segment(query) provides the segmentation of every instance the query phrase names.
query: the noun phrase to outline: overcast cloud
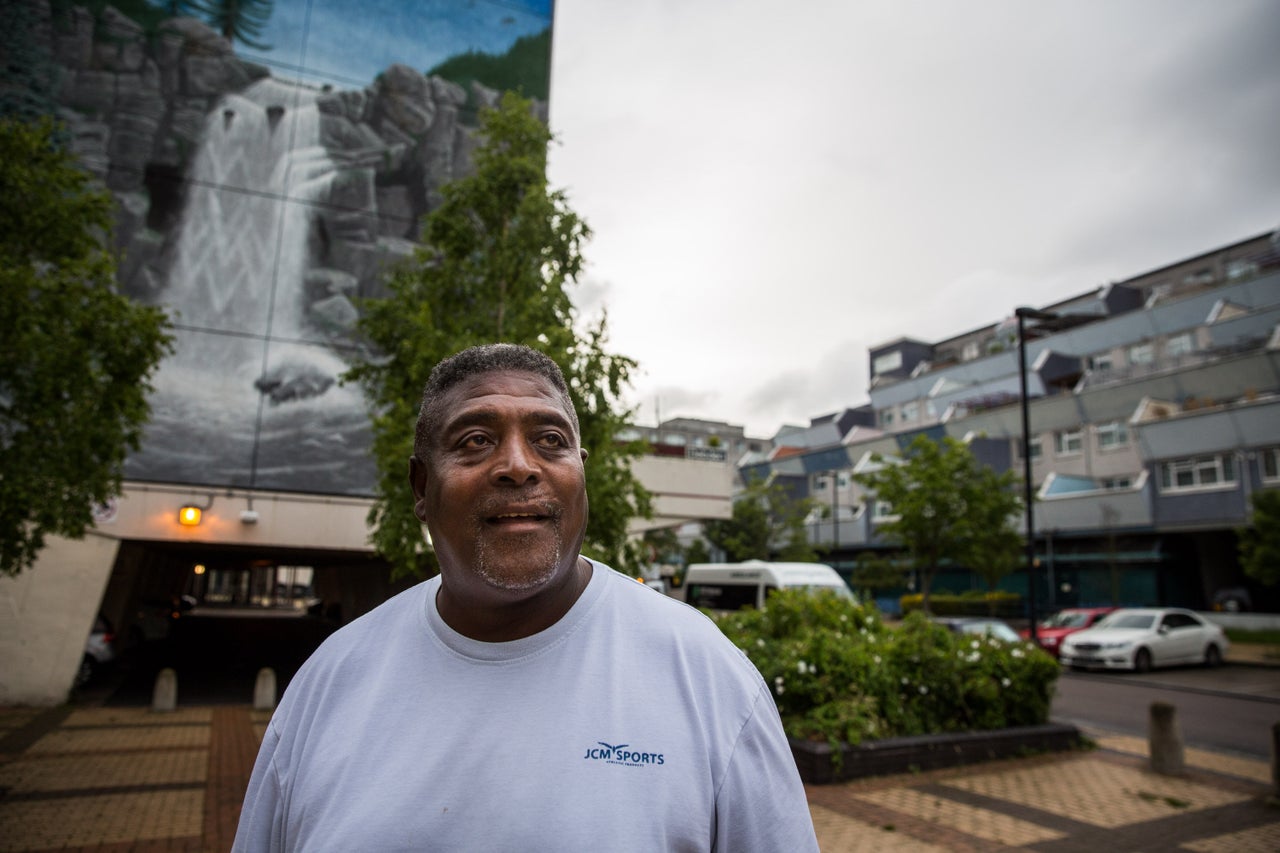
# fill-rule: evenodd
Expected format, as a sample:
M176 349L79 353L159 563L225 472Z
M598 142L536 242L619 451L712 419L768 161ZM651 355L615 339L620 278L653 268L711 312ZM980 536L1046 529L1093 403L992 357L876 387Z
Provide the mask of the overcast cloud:
M676 415L742 423L753 436L866 401L867 348L900 336L937 340L998 320L1020 304L1041 305L1275 228L1280 219L1280 4L1269 0L1110 2L892 2L721 0L627 3L604 0L556 0L550 125L561 143L551 154L550 177L596 232L586 249L588 273L575 298L585 313L608 307L613 350L640 360L634 398L641 424Z

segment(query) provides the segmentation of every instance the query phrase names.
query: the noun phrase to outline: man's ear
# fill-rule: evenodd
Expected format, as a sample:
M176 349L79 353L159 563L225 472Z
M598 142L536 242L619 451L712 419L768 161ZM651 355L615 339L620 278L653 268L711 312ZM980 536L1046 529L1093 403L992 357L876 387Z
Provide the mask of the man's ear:
M415 455L410 457L409 464L409 480L414 497L414 513L422 522L426 524L426 511L425 494L429 474L427 465Z
M585 463L587 459L589 454L588 450L584 448L580 448L581 460Z

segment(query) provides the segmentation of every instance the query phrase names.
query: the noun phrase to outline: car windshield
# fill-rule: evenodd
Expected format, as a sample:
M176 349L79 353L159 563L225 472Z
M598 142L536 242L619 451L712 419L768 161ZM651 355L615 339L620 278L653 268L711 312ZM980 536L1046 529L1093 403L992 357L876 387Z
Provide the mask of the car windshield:
M1048 618L1041 623L1043 627L1050 628L1072 628L1085 627L1088 623L1089 616L1087 613L1078 611L1062 611Z
M1021 639L1013 629L1004 623L996 622L971 622L961 624L961 631L966 634L984 634L989 635L997 639L1009 642L1017 642Z
M1151 614L1132 614L1118 613L1110 616L1098 623L1097 627L1102 628L1150 629L1154 622L1155 616Z

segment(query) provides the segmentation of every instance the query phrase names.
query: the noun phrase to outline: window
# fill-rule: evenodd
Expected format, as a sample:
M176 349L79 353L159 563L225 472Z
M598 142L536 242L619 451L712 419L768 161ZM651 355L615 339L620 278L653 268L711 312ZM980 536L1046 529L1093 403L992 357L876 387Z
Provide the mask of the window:
M1236 480L1235 461L1231 453L1169 461L1160 466L1161 488L1165 491L1178 491L1234 484Z
M877 375L896 370L902 367L903 361L902 351L894 351L878 356L873 363L873 371Z
M1194 351L1194 341L1190 332L1185 332L1169 338L1166 342L1165 352L1168 357L1177 357L1188 354Z
M1100 478L1099 483L1100 487L1105 490L1119 490L1131 488L1132 484L1132 478L1127 475L1122 476Z
M1040 436L1032 436L1029 443L1030 457L1033 461L1042 457L1043 451L1042 442ZM1018 439L1016 443L1016 452L1019 459L1021 459L1023 446L1021 439Z
M879 522L897 519L893 511L892 503L876 499L873 503L873 521Z
M1111 353L1105 353L1092 356L1092 369L1097 372L1103 372L1110 371L1113 367L1113 359Z
M970 361L979 357L980 353L980 348L977 341L970 341L965 344L963 348L961 357L963 361Z
M1124 422L1116 421L1100 425L1096 428L1099 448L1103 450L1112 449L1127 445L1129 441L1127 426Z
M909 402L903 404L901 408L901 416L903 422L914 421L918 419L919 407L917 402Z
M882 414L882 424L887 427L893 425L894 421L894 414L893 410L885 410Z
M1128 350L1128 359L1129 363L1134 365L1149 364L1154 361L1154 352L1152 344L1148 343L1131 345Z
M1076 429L1055 432L1055 455L1069 455L1081 453L1083 448L1083 439L1082 430Z
M1275 481L1280 480L1280 448L1269 448L1261 452L1263 477L1264 481Z

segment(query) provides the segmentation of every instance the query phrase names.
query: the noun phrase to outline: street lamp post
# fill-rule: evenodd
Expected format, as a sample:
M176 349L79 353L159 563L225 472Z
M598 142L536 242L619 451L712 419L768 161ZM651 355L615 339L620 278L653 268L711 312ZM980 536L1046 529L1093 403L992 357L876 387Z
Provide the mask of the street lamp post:
M1020 390L1025 518L1025 555L1028 585L1028 604L1030 615L1030 638L1033 643L1037 641L1037 629L1034 527L1031 454L1030 449L1030 427L1026 349L1025 321L1029 319L1042 321L1058 319L1058 315L1050 312L1039 311L1028 307L1020 307L1016 311L1018 337Z

